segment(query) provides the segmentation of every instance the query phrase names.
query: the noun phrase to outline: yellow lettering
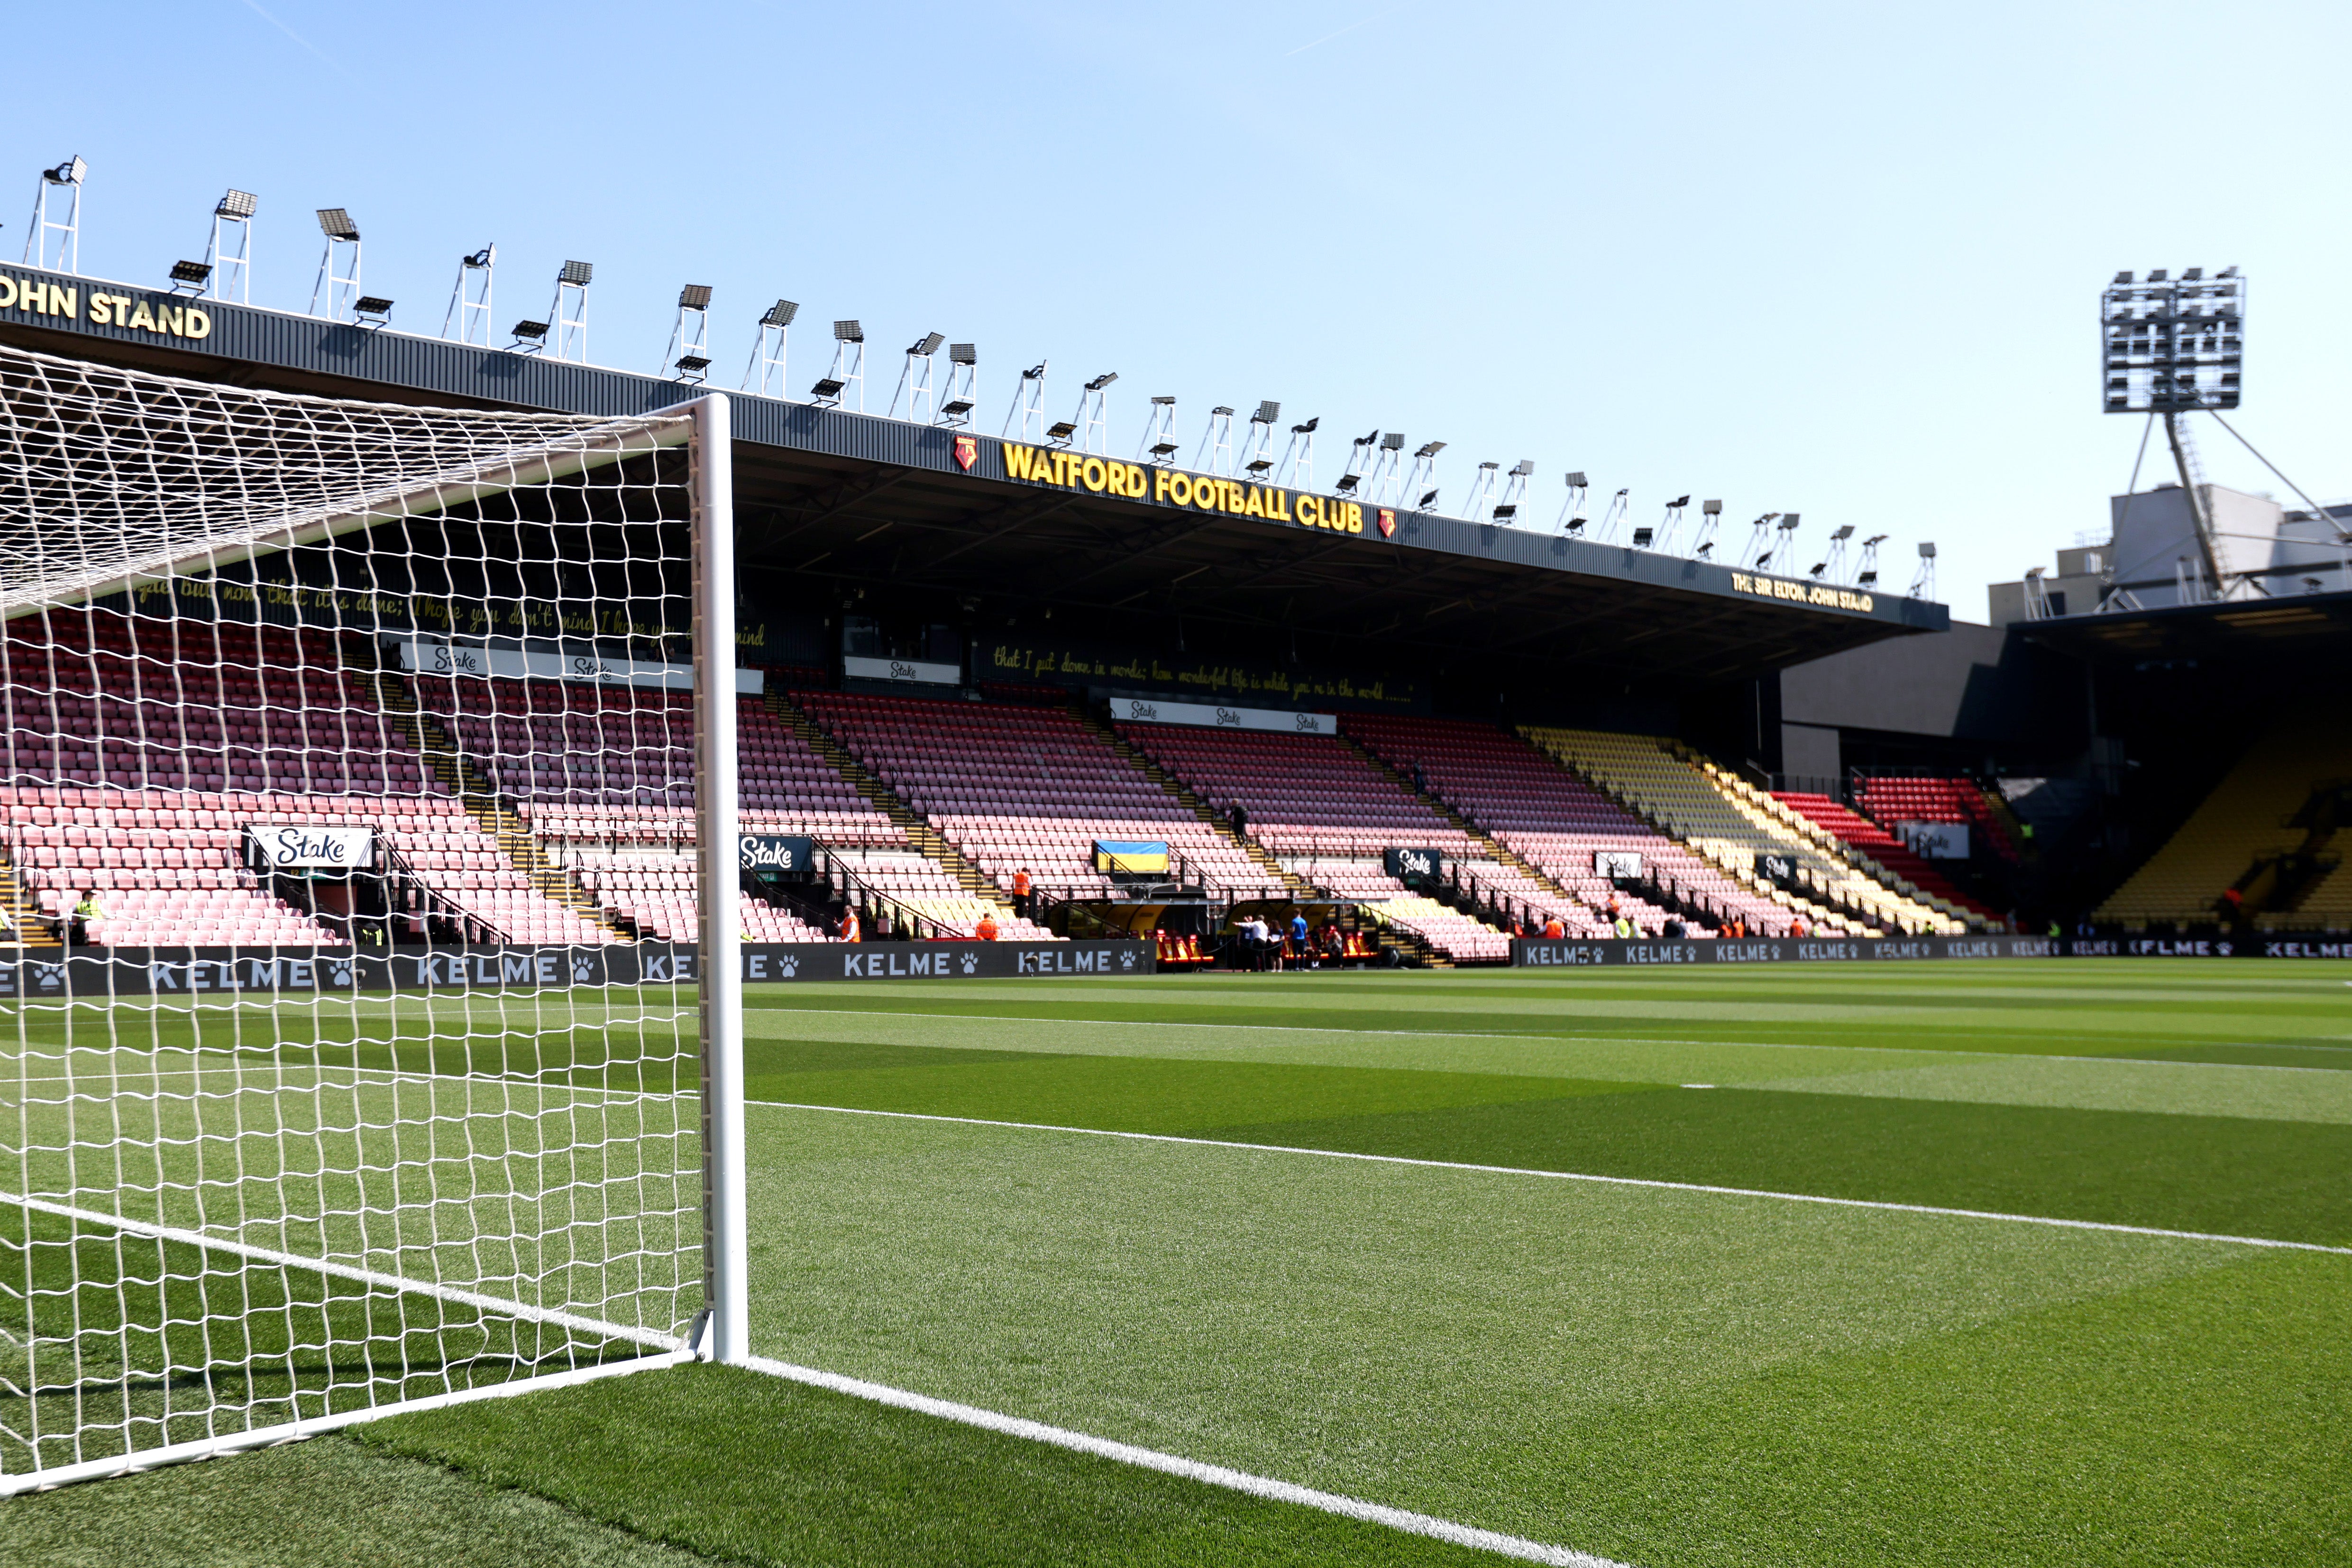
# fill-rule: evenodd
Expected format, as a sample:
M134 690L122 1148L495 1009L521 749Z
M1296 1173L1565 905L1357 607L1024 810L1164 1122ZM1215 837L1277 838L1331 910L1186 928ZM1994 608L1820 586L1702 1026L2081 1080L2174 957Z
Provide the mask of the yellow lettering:
M1360 534L1363 531L1363 512L1361 504L1350 501L1344 503L1347 531L1352 533Z
M173 335L184 335L184 308L179 306L164 306L159 304L156 308L159 331L167 331Z
M17 304L18 291L16 279L5 276L0 276L0 309L13 308Z
M1297 519L1302 524L1319 527L1324 525L1320 510L1320 498L1303 494L1297 500Z
M212 322L208 312L191 305L185 311L185 335L192 341L204 339L209 336L212 329Z
M49 289L50 313L63 315L71 320L79 315L79 289L52 285Z
M1091 491L1099 493L1106 489L1108 477L1108 469L1104 460L1098 458L1087 457L1079 469L1079 478L1085 488Z
M1291 513L1287 505L1287 492L1280 489L1269 491L1267 502L1267 514L1270 519L1286 521L1291 521Z
M1008 477L1024 480L1030 479L1034 453L1031 447L1004 442L1000 447Z
M134 330L155 331L156 323L145 300L137 303L134 312L128 325Z
M1190 497L1177 498L1172 495L1174 482L1181 476L1175 475L1171 470L1162 468L1154 470L1152 495L1154 500L1163 501L1174 500L1176 504L1185 504Z
M47 285L38 280L26 279L22 281L20 287L21 307L28 312L47 313Z
M1245 497L1243 488L1238 482L1221 480L1220 484L1223 509L1228 514L1239 515L1244 513Z
M113 297L108 294L94 292L91 297L90 321L93 325L111 325L111 303Z
M1243 515L1265 518L1266 514L1262 489L1252 485L1246 489L1244 503L1242 509Z
M1136 464L1125 464L1124 467L1127 478L1126 494L1133 499L1145 499L1150 489L1149 476L1144 468Z

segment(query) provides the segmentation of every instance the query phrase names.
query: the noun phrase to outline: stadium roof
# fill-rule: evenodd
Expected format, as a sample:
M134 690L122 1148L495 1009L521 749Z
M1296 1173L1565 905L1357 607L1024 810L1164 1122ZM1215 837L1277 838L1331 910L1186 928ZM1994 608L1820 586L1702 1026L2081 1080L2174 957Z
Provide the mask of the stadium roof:
M2143 665L2192 660L2209 664L2287 662L2336 668L2352 636L2352 592L2286 595L2209 604L2069 616L2020 625L2030 640L2101 663Z
M1165 613L1519 661L1702 681L1745 678L1892 636L1948 627L1944 605L1736 571L1715 563L1395 509L1387 515L1363 502L1352 517L1329 495L1260 494L1279 517L1245 511L1245 480L1204 504L1169 494L1160 469L1049 467L1045 479L1020 477L1022 455L992 437L733 393L740 563L746 566L890 589L949 591L1115 614ZM76 290L74 311L29 310L23 297L0 309L0 342L187 377L340 397L608 416L638 415L693 399L700 390L656 377L19 268L8 276ZM121 299L100 325L91 301Z

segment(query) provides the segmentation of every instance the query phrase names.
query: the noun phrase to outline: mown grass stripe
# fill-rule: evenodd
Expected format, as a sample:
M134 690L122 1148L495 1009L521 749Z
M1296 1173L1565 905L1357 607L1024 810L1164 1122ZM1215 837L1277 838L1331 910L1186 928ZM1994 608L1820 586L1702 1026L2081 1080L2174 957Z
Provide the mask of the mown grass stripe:
M1831 1206L1972 1219L2224 1245L2352 1256L2352 1247L2284 1239L2210 1233L2049 1216L1584 1173L1565 1172L1337 1150L1126 1131L796 1102L753 1100L747 1104L767 1108L1016 1130L1304 1156L1423 1168L1762 1199Z

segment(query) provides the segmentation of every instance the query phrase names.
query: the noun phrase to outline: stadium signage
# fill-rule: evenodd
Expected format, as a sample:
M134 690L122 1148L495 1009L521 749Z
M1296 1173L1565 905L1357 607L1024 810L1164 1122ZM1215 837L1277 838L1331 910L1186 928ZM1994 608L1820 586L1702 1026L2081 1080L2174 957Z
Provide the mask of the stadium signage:
M1334 736L1338 733L1336 714L1275 710L1263 710L1217 704L1201 704L1130 698L1116 700L1111 705L1112 717L1121 721L1172 724Z
M373 831L365 827L257 823L247 825L250 862L257 868L275 870L310 869L352 869L372 867L373 858Z
M1442 873L1444 855L1434 848L1392 847L1384 851L1384 868L1388 875L1402 880L1437 879Z
M1038 448L1007 441L1000 444L1007 477L1022 481L1165 505L1360 535L1365 530L1365 508L1361 503L1181 470L1136 464L1065 449Z
M1730 574L1733 590L1763 597L1869 614L1874 611L1874 598L1871 595L1826 584L1785 580L1735 570Z
M594 654L572 654L545 650L496 649L445 644L409 641L397 645L402 669L412 672L493 678L565 680L657 688L689 692L693 686L693 665L606 658ZM754 696L763 689L763 673L757 669L736 669L736 692Z
M1967 859L1969 856L1969 826L1963 823L1907 821L1895 824L1895 835L1916 853L1925 858Z
M193 341L207 339L214 329L210 313L183 298L168 296L134 296L91 290L85 297L80 285L67 285L34 278L0 274L0 309L78 321L83 320L85 303L89 323Z
M1903 960L1973 960L2059 957L2068 951L2065 942L2046 937L2001 936L1969 937L1727 940L1514 940L1511 962L1517 967L1592 967L1843 963Z
M744 871L806 872L813 864L814 840L812 837L744 834L739 836L739 868Z
M963 677L961 665L898 659L845 656L843 662L843 674L850 679L919 684L960 685Z
M1639 879L1643 873L1643 860L1640 852L1618 850L1595 851L1593 862L1595 874L1606 879Z

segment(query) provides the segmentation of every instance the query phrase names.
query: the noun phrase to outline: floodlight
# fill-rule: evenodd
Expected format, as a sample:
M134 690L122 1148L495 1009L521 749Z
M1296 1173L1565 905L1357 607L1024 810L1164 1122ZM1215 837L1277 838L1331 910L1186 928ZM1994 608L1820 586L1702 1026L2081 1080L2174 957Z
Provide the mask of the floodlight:
M1492 471L1498 470L1500 467L1499 463L1495 461L1483 461L1478 465L1478 468L1483 471Z
M362 237L345 208L317 209L316 216L322 232L331 240L356 241Z
M1589 521L1589 518L1580 512L1573 515L1567 521L1567 530L1571 534L1580 534Z
M2189 268L2182 273L2182 280L2187 281L2198 281L2202 279L2204 270L2200 268Z
M1422 496L1418 503L1419 509L1425 510L1433 505L1437 499L1440 492L1436 489L1431 489Z
M1692 497L1686 494L1666 504L1670 510L1685 508Z
M1150 398L1150 402L1155 405L1172 406L1178 400L1172 395L1155 395Z
M1935 559L1937 553L1936 544L1932 542L1922 542L1917 547L1917 552L1920 558L1925 559Z
M975 405L971 399L955 396L941 404L940 411L943 416L960 416L970 413Z
M845 320L836 320L833 324L833 334L837 342L861 344L866 341L861 323L856 319Z
M1262 400L1252 418L1253 423L1271 425L1278 419L1281 405L1276 401Z
M88 165L80 156L75 155L54 168L43 171L43 177L47 183L55 184L78 184L82 181L87 172Z
M688 310L706 310L709 304L713 292L712 287L704 285L687 285L682 288L678 301L680 308Z
M799 306L797 302L780 298L762 316L760 322L761 326L782 329L789 326L796 316Z
M908 354L919 357L928 357L935 353L946 342L944 335L936 331L927 333L908 350Z
M950 357L951 364L976 365L976 345L971 342L950 344Z
M1508 471L1512 476L1524 479L1532 476L1536 466L1533 459L1523 459Z
M1773 552L1768 550L1758 556L1754 563L1755 567L1759 570L1768 566L1771 560Z
M1874 547L1885 541L1889 536L1883 533L1868 537L1864 542L1865 547Z
M2234 265L2222 269L2215 275L2218 279L2235 279L2239 272L2239 268Z
M208 279L213 268L207 263L182 260L174 262L169 274L173 282L203 286Z
M1853 525L1842 525L1832 533L1831 538L1832 542L1842 542L1851 538L1855 531Z
M814 399L838 399L845 385L844 381L828 377L820 380L813 385L811 395Z
M1212 409L1213 416L1231 416L1235 411L1233 407L1226 405L1217 405Z
M1813 564L1809 570L1809 575L1818 579L1825 573L1827 566L1826 561Z
M2147 276L2147 280L2151 283L2160 283L2168 280L2168 273L2167 269L2160 268L2151 270Z
M1360 485L1361 475L1350 473L1340 477L1336 484L1337 490L1342 494L1352 494Z
M1433 458L1442 451L1447 443L1442 441L1432 441L1425 444L1414 453L1416 459L1424 459Z
M1867 569L1859 574L1857 579L1858 585L1865 588L1874 586L1878 580L1879 574L1875 569Z
M708 356L682 352L674 362L674 368L682 373L698 374L708 370L712 362Z
M512 331L512 335L515 339L537 342L544 339L549 330L549 322L527 320L517 322Z
M1180 449L1179 445L1171 436L1163 436L1162 439L1150 447L1150 450L1155 457L1165 458L1171 456Z
M1723 511L1723 502L1717 498L1702 500L1702 511L1704 516L1717 516Z
M1255 476L1261 477L1275 465L1272 458L1261 456L1244 465L1245 470Z
M1401 451L1405 444L1406 437L1402 432L1390 432L1381 437L1381 445L1383 450L1393 452Z
M462 258L461 265L467 268L480 269L489 268L494 265L496 248L495 244L490 244Z
M593 268L592 263L574 260L565 260L559 273L559 284L584 287L592 283Z
M1045 375L1046 369L1046 362L1041 362L1037 364L1022 372L1022 379L1025 381L1041 379Z
M1714 547L1714 541L1708 541L1698 545L1695 552L1696 558L1706 560L1711 560L1711 553Z
M2127 269L2116 272L2111 283L2116 286L2129 286L2135 281L2135 274Z
M1049 440L1066 441L1073 436L1076 427L1075 422L1066 420L1055 423L1048 427L1047 433Z
M1632 542L1633 547L1639 549L1649 549L1654 537L1652 528L1645 526L1637 526L1633 531Z
M1310 434L1316 431L1319 425L1319 416L1314 416L1303 423L1291 426L1291 434L1296 435Z
M1102 391L1118 378L1118 373L1111 372L1103 374L1084 384L1084 390L1090 393Z
M1781 514L1781 520L1779 525L1780 531L1785 532L1793 531L1799 526L1801 514L1794 512Z
M1518 508L1516 503L1501 503L1495 507L1491 515L1495 521L1507 521L1515 518Z
M257 198L252 194L230 188L216 205L215 212L218 216L238 219L247 218L255 215L257 205Z
M354 310L357 316L373 318L381 321L388 316L394 306L394 301L387 298L373 296L362 296L355 301Z

